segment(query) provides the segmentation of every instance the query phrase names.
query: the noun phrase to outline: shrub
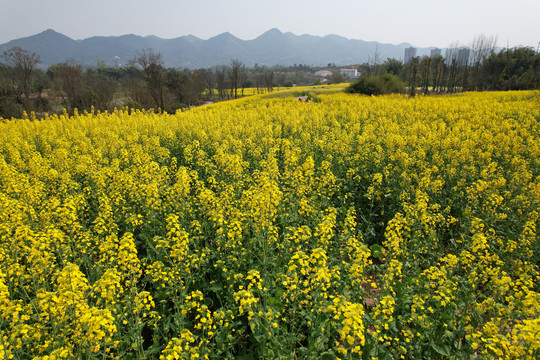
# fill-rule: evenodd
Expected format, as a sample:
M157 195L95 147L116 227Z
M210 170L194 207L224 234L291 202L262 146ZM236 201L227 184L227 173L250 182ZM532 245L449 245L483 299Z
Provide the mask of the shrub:
M372 75L363 76L346 88L345 92L352 93L357 93L369 95L379 95L395 93L405 93L405 84L400 80L398 76L391 74L385 74L376 76Z
M6 97L1 99L0 100L0 117L7 119L9 119L13 117L16 118L22 117L23 111L24 109L22 104L18 102L13 98Z

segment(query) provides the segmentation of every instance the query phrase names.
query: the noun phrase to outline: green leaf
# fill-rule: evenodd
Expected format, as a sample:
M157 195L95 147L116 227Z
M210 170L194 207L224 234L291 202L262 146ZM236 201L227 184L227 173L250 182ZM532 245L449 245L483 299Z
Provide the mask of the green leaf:
M336 358L335 354L334 354L330 352L325 352L321 354L321 360L335 360Z
M274 306L280 303L281 302L274 297L269 297L267 300L268 305L273 306Z
M381 245L377 244L372 244L370 247L371 252L373 257L378 259L382 256L382 252L383 248Z
M261 344L266 342L266 334L255 334L254 336L255 340L259 343L261 343Z
M448 357L450 356L450 349L448 345L443 345L431 344L431 347L439 354Z

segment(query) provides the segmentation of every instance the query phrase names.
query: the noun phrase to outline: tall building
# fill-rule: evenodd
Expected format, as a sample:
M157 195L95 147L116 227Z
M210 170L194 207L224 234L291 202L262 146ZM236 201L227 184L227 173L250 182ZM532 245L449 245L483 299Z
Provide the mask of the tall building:
M469 62L470 50L469 48L461 48L463 49L459 49L457 57L457 64L460 66L464 66L468 65Z
M404 59L404 63L406 63L413 62L411 61L415 58L417 53L417 49L413 47L410 47L405 49Z
M442 52L441 49L437 48L433 48L435 49L431 49L430 53L430 57L432 58L436 56L440 56Z

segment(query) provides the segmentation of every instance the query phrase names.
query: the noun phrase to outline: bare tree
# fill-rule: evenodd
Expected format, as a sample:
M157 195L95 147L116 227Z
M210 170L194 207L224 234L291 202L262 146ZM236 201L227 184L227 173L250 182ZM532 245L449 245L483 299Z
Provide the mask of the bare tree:
M241 92L242 98L244 95L244 89L246 86L248 78L248 73L245 64L243 64L240 71L240 76Z
M39 55L27 51L19 47L14 47L4 52L1 56L8 68L11 86L17 97L20 98L21 94L25 96L27 101L29 99L32 88L32 81L33 73L40 60Z
M274 71L268 71L264 73L264 81L265 87L268 92L272 92L273 90L274 75Z
M125 104L131 108L141 108L146 109L150 108L154 106L154 101L149 94L147 87L145 82L139 78L129 74L122 79L121 84L123 90L129 98L129 101Z
M410 96L412 97L416 96L416 91L417 79L419 64L419 57L414 57L416 58L413 58L411 71L409 84Z
M82 69L80 65L62 63L51 66L48 71L51 76L56 87L63 99L64 105L72 109L76 108L79 104L78 99L80 96L82 85Z
M443 79L445 66L444 62L444 58L440 55L435 55L432 59L433 84L433 91L436 92L441 92L442 83Z
M114 95L117 90L117 83L104 73L105 65L100 63L97 70L93 68L88 68L85 72L83 79L89 95L91 95L91 104L95 109L104 110L112 109L112 103Z
M478 90L479 86L478 82L479 80L479 76L480 66L484 58L488 56L494 49L497 41L497 36L494 35L488 36L484 34L476 35L471 44L472 54L473 78L473 90Z
M226 80L227 68L224 64L215 68L215 72L216 86L218 91L218 95L220 99L224 99L226 94L225 95L226 87Z
M229 68L228 75L230 83L231 92L235 99L238 97L238 88L240 84L241 79L242 65L243 65L240 61L235 59L231 61L231 64Z
M257 89L257 93L260 94L265 92L265 75L264 73L260 73L255 76L255 84Z
M215 84L215 74L209 69L200 69L199 71L201 75L204 80L206 88L208 91L208 95L210 99L211 99L213 95L213 91Z
M178 71L180 70L169 68L171 69L166 69L164 74L166 87L169 91L169 93L175 100L175 106L178 107L186 105L191 105L191 93L189 93L190 89L190 78L186 71Z
M201 96L204 91L206 87L206 83L202 73L198 70L196 70L191 72L190 77L189 87L187 93L189 95L190 105L196 102L201 100Z
M330 82L334 84L337 84L345 82L345 75L338 71L334 71L330 77Z
M150 95L158 108L163 109L164 107L164 88L165 82L163 72L163 62L161 54L160 52L155 53L152 49L146 49L138 52L135 58L129 61L129 65L136 69L142 77L146 84Z
M448 76L446 84L447 91L451 93L455 91L457 80L457 71L458 47L458 42L454 42L450 44L445 53L445 61L447 65L448 63L449 68L448 72Z
M431 57L425 56L424 56L422 60L422 72L423 92L425 94L429 94L429 79L431 67Z
M378 69L378 67L380 63L382 58L380 49L379 48L379 44L375 44L375 47L373 55L368 55L368 64L372 66L374 70L374 75L377 75Z

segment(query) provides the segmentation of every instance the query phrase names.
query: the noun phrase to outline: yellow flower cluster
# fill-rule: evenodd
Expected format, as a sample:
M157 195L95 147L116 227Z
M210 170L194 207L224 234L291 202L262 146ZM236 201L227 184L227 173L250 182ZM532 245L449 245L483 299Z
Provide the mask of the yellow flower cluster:
M447 96L409 98L402 96L369 97L319 90L317 102L298 102L291 93L258 95L171 114L126 109L33 119L0 120L0 359L94 359L159 358L163 360L206 358L499 358L534 359L540 357L540 245L538 234L540 207L540 92L461 93Z

